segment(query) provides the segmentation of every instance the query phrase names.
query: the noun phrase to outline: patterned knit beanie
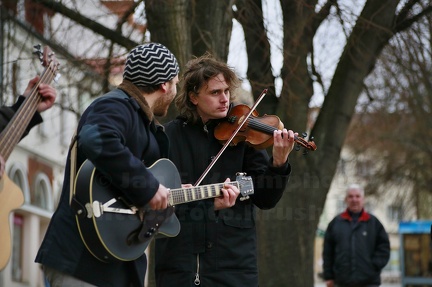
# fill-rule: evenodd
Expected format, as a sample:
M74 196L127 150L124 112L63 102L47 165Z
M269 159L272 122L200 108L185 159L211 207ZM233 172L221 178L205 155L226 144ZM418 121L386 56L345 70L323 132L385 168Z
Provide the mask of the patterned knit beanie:
M156 43L147 43L149 44L140 45L131 50L127 58L123 78L131 82L137 86L148 86L161 84L171 80L179 73L179 68L178 63L174 55L163 45Z

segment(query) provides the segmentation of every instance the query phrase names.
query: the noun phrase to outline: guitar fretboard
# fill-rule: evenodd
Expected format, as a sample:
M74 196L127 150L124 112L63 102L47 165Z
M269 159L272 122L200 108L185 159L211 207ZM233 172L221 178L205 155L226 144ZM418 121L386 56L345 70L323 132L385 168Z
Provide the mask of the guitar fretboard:
M38 83L36 83L31 92L24 101L7 126L0 135L0 153L6 162L15 146L19 141L24 133L30 121L37 109L38 104L41 102L42 98L38 92L38 88L41 83L49 84L53 80L55 76L54 72L53 63L51 62L41 75Z
M220 183L218 184L207 185L188 188L170 189L170 195L169 202L171 206L184 203L205 199L217 197L221 195L221 190L225 183ZM239 183L236 181L232 181L234 182L229 182L229 184L239 187Z

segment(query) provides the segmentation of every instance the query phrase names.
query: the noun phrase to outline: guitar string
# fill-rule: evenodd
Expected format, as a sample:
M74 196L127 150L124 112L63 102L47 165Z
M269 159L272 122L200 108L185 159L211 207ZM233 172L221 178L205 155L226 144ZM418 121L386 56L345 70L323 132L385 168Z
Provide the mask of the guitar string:
M27 127L28 123L34 115L34 112L37 108L37 106L42 99L40 96L38 97L34 95L39 95L37 91L40 83L43 82L45 83L49 78L49 73L44 72L41 76L40 80L33 88L31 94L28 99L28 100L24 102L22 106L16 114L15 118L21 118L21 121L17 122L14 130L10 129L8 133L13 135L7 136L6 139L8 143L7 148L6 154L2 156L8 156L15 145L22 133L25 129Z
M49 83L54 77L54 73L53 69L54 61L51 61L49 65L43 72L40 77L40 79L33 88L28 98L22 105L15 114L11 121L16 121L14 120L21 117L21 121L17 122L16 125L11 126L5 130L0 141L0 146L4 147L1 153L5 160L9 157L14 147L17 143L21 137L23 132L34 115L34 110L36 112L37 106L42 99L41 95L38 98L35 94L39 95L38 90L40 83Z
M177 189L171 190L171 196L173 199L173 203L175 200L175 203L179 203L197 200L202 197L201 196L196 194L200 193L202 196L202 189L206 190L209 188L206 186L199 186L201 187L196 187L184 189L184 188ZM221 187L224 185L215 185ZM216 194L213 195L217 196ZM192 191L196 190L195 191L195 192Z
M214 184L216 185L201 186L189 188L184 188L172 189L170 193L170 197L172 198L173 205L198 200L202 198L202 192L206 192L210 189L211 196L204 196L204 198L212 198L216 197L221 194L220 193L220 189L225 185L223 184ZM234 185L238 186L238 181L234 181L229 184ZM195 190L194 194L196 195L194 196L191 193ZM191 194L189 197L189 201L188 198L187 194ZM199 195L196 194L199 193ZM218 189L215 188L217 187Z

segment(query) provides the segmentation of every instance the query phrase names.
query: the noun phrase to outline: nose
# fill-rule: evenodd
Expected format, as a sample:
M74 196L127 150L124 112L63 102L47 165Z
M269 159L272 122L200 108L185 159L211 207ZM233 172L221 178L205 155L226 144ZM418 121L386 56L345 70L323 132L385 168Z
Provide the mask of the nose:
M221 102L227 102L229 99L230 94L229 91L225 91L227 92L223 92L221 95Z

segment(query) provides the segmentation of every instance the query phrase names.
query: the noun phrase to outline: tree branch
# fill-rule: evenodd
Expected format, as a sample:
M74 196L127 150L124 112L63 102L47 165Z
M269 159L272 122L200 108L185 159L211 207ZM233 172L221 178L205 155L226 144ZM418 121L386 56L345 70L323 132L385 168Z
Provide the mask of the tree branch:
M432 5L429 5L423 10L419 13L409 18L403 18L409 13L403 13L399 14L396 20L395 32L397 33L405 30L409 28L413 24L417 22L421 18L431 13L432 11Z
M129 50L138 45L138 43L127 38L123 36L119 33L108 28L80 14L58 2L50 0L32 0L36 3L43 5L43 6L63 15L85 27L102 36L107 39L108 39Z

